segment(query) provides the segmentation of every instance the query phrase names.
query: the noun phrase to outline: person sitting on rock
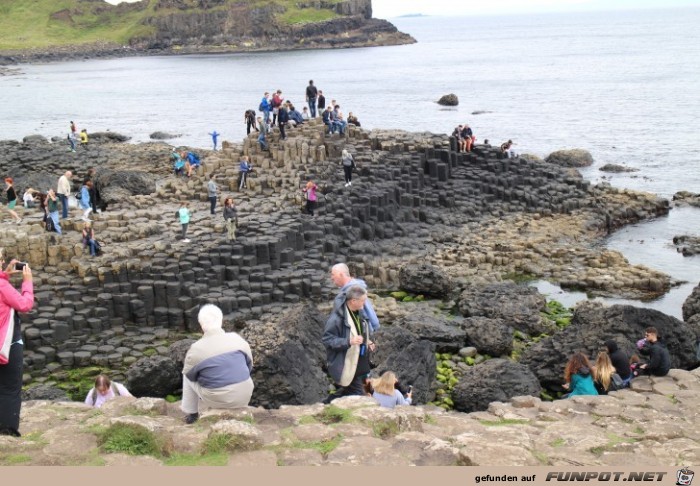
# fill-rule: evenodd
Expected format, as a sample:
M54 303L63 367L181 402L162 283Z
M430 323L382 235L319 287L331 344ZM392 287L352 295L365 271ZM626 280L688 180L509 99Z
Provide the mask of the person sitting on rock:
M564 375L565 383L563 387L570 392L565 396L570 397L580 395L598 395L591 373L591 365L587 357L583 354L578 352L571 357L566 366Z
M515 143L511 140L506 141L508 142L503 143L500 147L501 153L505 154L507 158L512 158L516 157L516 156L512 149L511 149L514 144Z
M80 133L80 139L81 147L87 150L89 141L88 135L86 129L82 129Z
M297 126L303 124L305 120L304 119L301 113L297 110L295 108L293 104L289 103L289 114L288 112L290 123L291 123L295 126Z
M196 153L189 151L186 152L187 168L187 176L191 178L192 171L197 169L201 166L201 162L200 158Z
M464 124L462 129L461 136L464 142L464 150L467 152L471 152L474 140L473 132L471 128L470 128L468 124Z
M598 354L592 374L594 379L594 385L599 395L607 395L609 391L615 391L624 387L622 378L616 372L610 357L606 351L602 351Z
M353 113L354 112L349 112L347 120L347 123L359 127L361 127L361 124L358 119Z
M378 402L381 407L394 409L396 406L407 405L411 405L412 401L412 390L408 392L406 398L396 387L398 381L395 374L390 371L385 371L380 378L371 380L372 389L373 389L372 397Z
M337 263L331 268L330 277L334 285L340 289L334 300L334 307L340 307L345 299L345 294L350 287L358 285L366 290L367 286L366 282L361 279L351 277L348 266L344 263ZM372 332L375 332L381 327L376 313L373 307L371 300L367 298L363 307L364 314L368 318Z
M344 119L343 113L340 109L340 105L334 105L334 108L331 114L331 118L333 122L338 130L340 135L344 135L347 127L347 123Z
M622 379L627 387L632 377L629 358L625 352L618 347L617 343L613 340L607 340L604 344L615 371Z
M85 399L85 404L97 408L101 408L105 402L118 396L133 396L124 385L116 382L112 382L106 375L100 373L95 380L94 386L88 393Z
M466 144L462 136L463 125L459 124L461 125L456 126L452 133L452 137L456 139L458 147L458 152L465 152L466 148Z
M23 195L23 204L26 209L35 208L37 200L37 195L39 191L32 188L27 188Z
M171 154L171 160L173 163L174 174L177 176L180 175L184 175L185 162L178 151L174 149Z
M254 387L251 375L253 359L249 344L238 334L234 332L226 333L223 329L223 314L220 308L212 304L205 304L198 313L198 320L204 335L190 347L185 357L183 369L183 391L181 409L186 414L185 422L190 425L198 420L201 406L228 409L248 406Z
M370 339L371 328L363 310L367 295L366 290L357 285L349 288L344 295L344 299L341 305L334 308L325 325L322 341L327 352L327 368L336 386L336 390L325 399L323 403L328 403L337 398L350 395L364 395L364 381L370 371L370 353L375 350L375 345Z
M657 376L667 376L671 366L669 353L667 348L661 340L655 327L648 327L645 331L645 344L640 350L641 354L649 357L648 362L640 365L639 367L643 374Z
M301 115L303 120L306 121L307 121L311 118L307 107L303 107Z
M82 233L82 238L83 248L89 247L91 257L92 256L96 256L100 248L99 244L95 238L94 230L90 222L86 221L83 226Z

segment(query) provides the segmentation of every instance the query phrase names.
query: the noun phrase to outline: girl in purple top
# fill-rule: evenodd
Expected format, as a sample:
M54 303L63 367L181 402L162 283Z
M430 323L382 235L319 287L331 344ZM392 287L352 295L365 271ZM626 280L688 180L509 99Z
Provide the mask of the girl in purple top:
M318 188L316 184L312 181L308 181L303 191L306 195L307 200L306 203L306 210L309 215L314 216L314 212L317 202L317 196L316 191Z

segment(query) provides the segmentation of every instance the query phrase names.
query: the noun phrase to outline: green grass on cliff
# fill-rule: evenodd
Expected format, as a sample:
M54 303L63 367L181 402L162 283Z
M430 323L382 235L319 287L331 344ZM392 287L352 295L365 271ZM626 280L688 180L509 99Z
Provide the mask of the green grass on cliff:
M155 9L156 0L151 0L142 10L119 8L100 2L80 2L76 0L14 0L0 4L0 16L3 20L3 28L0 32L0 50L19 50L60 46L88 44L100 42L127 45L130 39L145 37L154 32L152 27L145 25L144 20L150 17L183 13L177 9ZM276 4L284 7L284 11L276 14L277 21L283 25L289 25L319 22L339 17L335 11L329 8L299 7L298 0L247 0L251 8ZM197 3L192 1L190 12L202 12ZM226 10L229 5L221 5L208 10ZM326 4L333 5L343 0L325 0ZM230 0L230 3L240 4L246 0Z

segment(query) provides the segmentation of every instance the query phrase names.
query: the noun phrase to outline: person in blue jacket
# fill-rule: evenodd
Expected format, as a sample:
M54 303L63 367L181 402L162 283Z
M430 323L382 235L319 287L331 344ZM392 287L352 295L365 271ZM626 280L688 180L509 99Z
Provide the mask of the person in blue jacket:
M213 150L217 151L218 137L221 135L215 129L214 131L209 133L209 134L212 138L213 144Z
M578 352L571 357L566 366L564 375L565 381L563 387L569 391L567 397L582 395L598 395L591 372L592 367L587 357L582 353Z
M84 212L82 217L82 221L90 221L89 216L93 209L91 205L89 190L87 184L83 184L80 190L80 199L78 200L79 206Z
M364 280L351 277L349 269L347 265L343 263L337 263L331 269L330 275L333 283L340 289L334 300L334 307L336 308L342 305L345 300L345 295L348 289L353 286L359 286L367 291L367 285ZM370 324L371 332L375 332L381 327L376 313L373 307L371 300L367 297L363 307L363 311Z
M271 108L272 109L269 98L269 92L265 92L263 97L259 106L259 111L263 111L263 117L265 124L269 125Z
M252 164L250 164L247 156L243 156L240 162L239 169L238 190L240 191L245 188L247 188L247 177L249 172L252 171Z

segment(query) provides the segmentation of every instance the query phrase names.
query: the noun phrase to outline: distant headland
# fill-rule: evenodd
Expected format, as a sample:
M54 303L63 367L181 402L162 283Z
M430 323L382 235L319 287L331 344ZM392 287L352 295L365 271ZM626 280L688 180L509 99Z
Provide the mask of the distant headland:
M28 8L29 0L20 0L0 8L6 27L0 34L0 65L27 62L158 54L220 53L381 46L415 43L415 39L400 31L387 20L372 18L372 0L342 0L318 2L290 2L278 0L263 3L228 0L211 0L204 2L189 0L143 0L139 2L111 5L101 0L88 2L73 0L61 3L60 8L53 2L46 0L35 2Z

